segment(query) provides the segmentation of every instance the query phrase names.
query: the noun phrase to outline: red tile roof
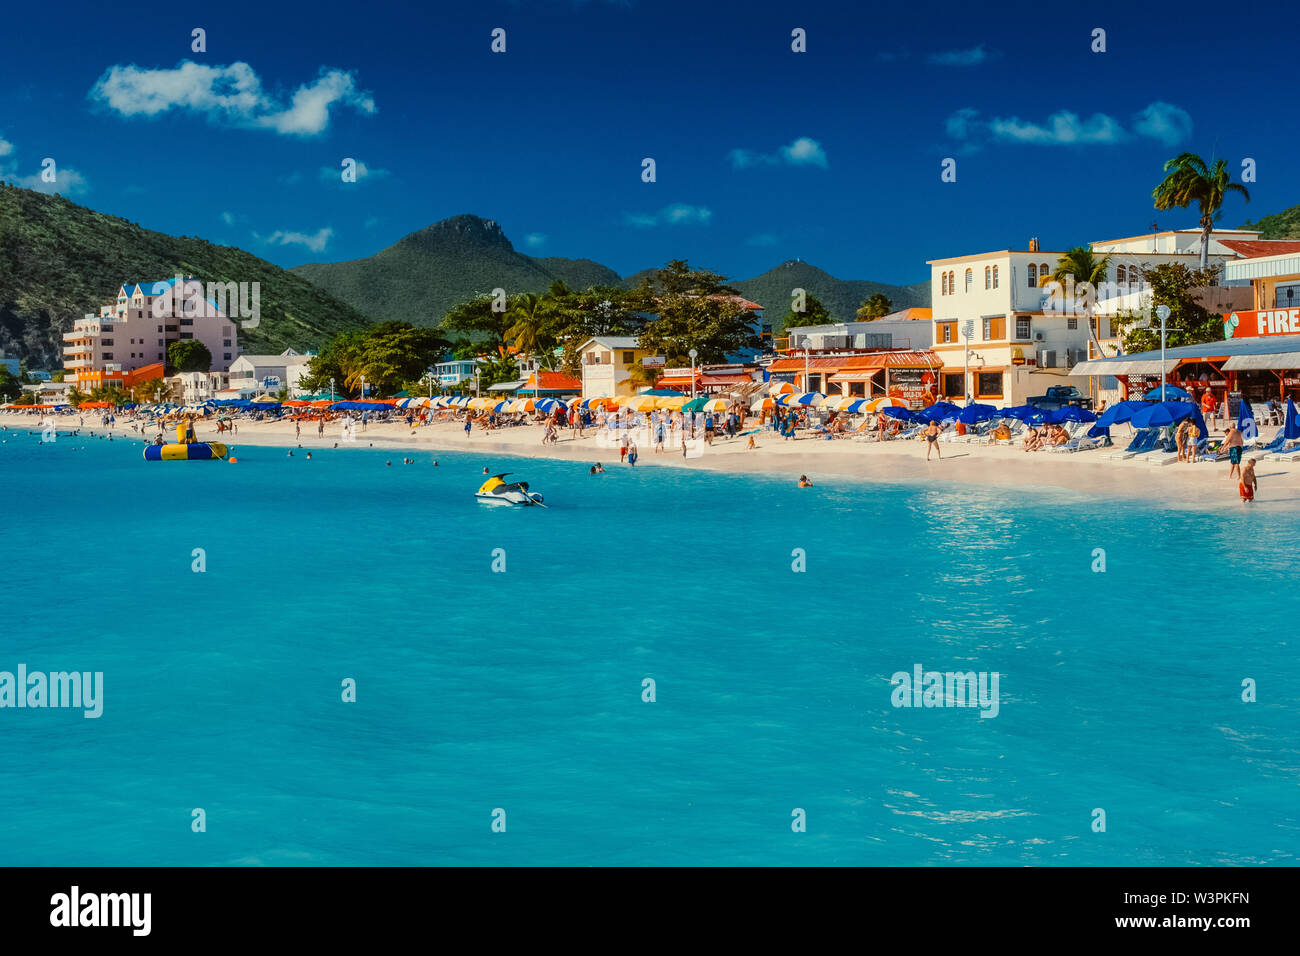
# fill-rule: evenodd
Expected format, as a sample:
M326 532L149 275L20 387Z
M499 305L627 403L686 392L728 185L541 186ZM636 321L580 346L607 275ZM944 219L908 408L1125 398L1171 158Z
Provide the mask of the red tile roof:
M1242 258L1254 258L1293 253L1300 253L1300 240L1220 240L1221 245L1236 253Z
M522 389L527 390L538 388L542 390L563 391L581 391L582 387L581 382L562 373L551 371L538 371L531 374Z

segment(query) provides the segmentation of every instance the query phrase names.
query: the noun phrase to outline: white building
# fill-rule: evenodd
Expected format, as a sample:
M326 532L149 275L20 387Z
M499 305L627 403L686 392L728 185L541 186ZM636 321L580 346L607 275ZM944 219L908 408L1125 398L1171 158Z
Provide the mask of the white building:
M307 364L314 355L298 353L292 349L287 349L277 355L241 355L231 364L229 372L229 386L233 389L255 388L261 391L276 392L282 388L287 388L291 396L301 393L299 382L308 370Z

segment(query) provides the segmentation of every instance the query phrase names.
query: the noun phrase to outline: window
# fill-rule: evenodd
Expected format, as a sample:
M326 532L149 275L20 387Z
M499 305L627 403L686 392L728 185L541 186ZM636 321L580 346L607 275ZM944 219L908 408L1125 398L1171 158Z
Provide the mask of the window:
M634 351L624 351L622 360L624 365L628 365L634 362Z
M992 289L992 271L990 267L986 266L984 270L984 286L986 290Z
M964 397L964 374L943 373L942 381L943 395L951 397Z
M1016 338L1019 340L1028 340L1031 336L1031 320L1028 318L1016 318Z
M973 286L973 270L969 268L965 272L965 291L970 292Z
M981 372L976 375L976 396L982 398L1001 398L1003 393L1003 372Z
M101 331L106 332L110 332L114 331L113 325L109 324L103 324L101 330Z
M227 361L231 359L231 353L224 353L223 358Z
M182 326L193 326L193 319L180 319L178 323Z
M992 269L992 287L996 290L999 286L999 267L995 265Z
M1122 286L1126 285L1126 267L1123 265L1119 265L1117 269L1116 277L1117 285Z
M984 341L998 341L1003 339L1005 334L1005 321L1004 317L983 318L983 325L982 329Z
M223 329L223 335L228 336L232 334L232 327L226 325Z
M111 360L114 358L113 353L109 352L105 352L100 356L104 360Z
M165 346L165 342L162 338L158 340L158 345L159 347L163 347Z
M188 333L180 333L180 339L185 340L192 339L194 334L186 332Z
M223 347L230 347L232 343L231 339L223 339Z
M948 276L946 272L941 273L941 295L944 296L948 295Z
M943 322L938 323L939 341L945 343L952 342L954 337L954 329L955 323L951 322Z
M1039 276L1041 281L1047 278L1050 274L1049 264L1043 263L1039 267Z
M1037 275L1037 269L1035 263L1029 263L1027 273L1027 284L1029 288L1036 288L1038 284Z
M1076 317L1072 317L1067 319L1067 329L1074 330L1078 328L1078 321Z
M102 338L101 341L101 345L110 346L114 345L114 340L110 338Z

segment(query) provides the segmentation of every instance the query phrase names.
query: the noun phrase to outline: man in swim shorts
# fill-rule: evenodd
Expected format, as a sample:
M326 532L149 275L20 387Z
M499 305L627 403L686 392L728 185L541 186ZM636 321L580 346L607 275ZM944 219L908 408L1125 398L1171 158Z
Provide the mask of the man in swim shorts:
M1241 462L1244 445L1242 434L1235 424L1229 423L1226 430L1224 445L1228 450L1230 465L1229 477L1241 477Z
M1248 503L1254 500L1258 482L1254 471L1255 460L1250 458L1242 468L1239 483L1239 492L1243 503Z

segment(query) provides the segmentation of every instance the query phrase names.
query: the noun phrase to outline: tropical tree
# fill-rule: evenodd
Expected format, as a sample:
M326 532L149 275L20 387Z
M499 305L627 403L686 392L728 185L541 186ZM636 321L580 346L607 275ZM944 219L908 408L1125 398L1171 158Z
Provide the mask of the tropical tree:
M657 369L645 366L638 362L625 364L629 380L635 388L653 388L661 376Z
M484 294L452 307L445 315L440 328L450 332L469 333L480 338L485 337L494 345L505 344L508 330L516 321L510 314L509 307L504 311L498 312L493 309L494 297L489 294Z
M514 321L505 333L506 340L522 358L529 358L551 350L554 346L554 338L552 334L552 320L554 313L555 300L549 294L542 296L532 293L522 293L511 302L506 316Z
M882 293L874 293L862 302L856 313L857 321L870 321L888 315L893 309L892 300Z
M1199 155L1189 152L1185 152L1164 164L1165 177L1152 192L1155 209L1163 211L1189 207L1193 202L1199 206L1201 227L1200 270L1208 269L1209 238L1226 196L1232 192L1238 192L1248 203L1250 198L1247 189L1240 184L1231 182L1226 161L1220 158L1211 166Z
M1220 341L1225 336L1222 314L1211 312L1202 305L1198 293L1198 289L1216 284L1219 270L1215 267L1205 270L1193 270L1181 263L1165 263L1143 271L1143 279L1151 288L1151 306L1166 305L1171 309L1165 325L1167 348ZM1150 311L1121 313L1114 319L1125 353L1156 350L1160 347L1160 324L1151 322Z
M666 357L670 365L681 366L688 364L690 349L695 348L699 363L723 363L728 353L761 346L752 315L735 289L727 285L725 277L711 271L692 269L685 260L673 260L645 280L629 295L627 302L635 309L653 312L655 317L644 325L639 336L639 346Z
M184 339L171 342L167 347L167 364L179 372L207 371L211 368L212 360L211 352L201 341L194 339Z
M1088 323L1089 335L1099 354L1103 354L1097 334L1095 315L1096 290L1107 280L1111 262L1110 256L1097 257L1089 247L1079 246L1071 249L1059 258L1056 268L1052 273L1040 280L1040 285L1059 284L1059 299L1064 309L1072 308L1081 309ZM1068 301L1070 290L1074 290L1073 302ZM1080 289L1086 283L1088 288Z
M827 309L821 301L809 294L805 298L802 311L796 312L793 305L783 318L784 329L827 324L833 321Z
M131 391L135 401L143 403L161 401L170 394L170 387L163 378L155 378L138 383L132 387Z
M0 366L0 399L11 402L22 394L21 381L5 366Z

